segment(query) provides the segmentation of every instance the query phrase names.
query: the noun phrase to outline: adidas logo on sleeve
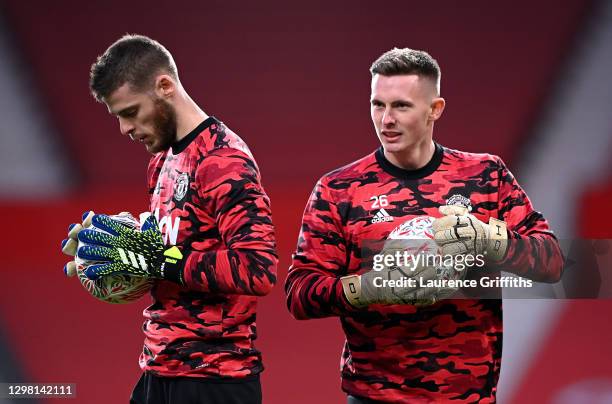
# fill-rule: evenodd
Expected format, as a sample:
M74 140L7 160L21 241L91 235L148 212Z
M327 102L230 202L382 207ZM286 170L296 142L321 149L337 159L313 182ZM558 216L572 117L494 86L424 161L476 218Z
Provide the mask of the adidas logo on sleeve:
M374 216L371 221L372 224L383 222L389 222L394 220L393 217L388 214L384 208L381 208Z

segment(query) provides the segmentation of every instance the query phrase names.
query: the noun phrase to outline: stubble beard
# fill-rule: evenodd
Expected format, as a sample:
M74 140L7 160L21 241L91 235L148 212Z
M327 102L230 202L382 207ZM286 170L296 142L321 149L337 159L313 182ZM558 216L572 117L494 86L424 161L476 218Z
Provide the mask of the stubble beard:
M156 143L152 145L149 151L152 153L157 153L163 151L168 150L176 140L177 126L177 120L176 111L173 106L163 99L159 98L154 101L155 115L153 124L157 139Z

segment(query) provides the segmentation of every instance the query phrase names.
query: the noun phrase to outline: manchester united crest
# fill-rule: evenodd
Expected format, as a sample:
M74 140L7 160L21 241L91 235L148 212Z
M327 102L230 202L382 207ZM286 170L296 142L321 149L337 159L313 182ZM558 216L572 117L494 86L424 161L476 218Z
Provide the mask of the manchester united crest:
M466 208L467 208L468 212L472 211L471 200L466 197L462 195L458 194L455 194L448 198L446 202L446 205L451 205L462 206Z
M185 196L189 187L189 177L188 173L182 173L175 179L174 190L174 195L173 197L177 202L182 200Z

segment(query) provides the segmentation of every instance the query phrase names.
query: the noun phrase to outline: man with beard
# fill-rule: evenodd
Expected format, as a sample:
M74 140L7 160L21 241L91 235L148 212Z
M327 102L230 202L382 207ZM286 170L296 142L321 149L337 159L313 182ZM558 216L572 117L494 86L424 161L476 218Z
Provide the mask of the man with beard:
M144 311L145 343L139 362L143 373L132 394L131 403L171 403L194 402L219 403L262 403L259 373L263 370L260 353L254 346L256 297L268 294L276 281L277 254L269 200L261 185L259 170L246 144L220 121L207 115L189 96L182 86L171 54L159 43L145 36L126 35L110 46L91 67L90 82L91 93L118 119L121 133L143 144L152 155L148 169L151 214L139 231L125 229L105 215L94 215L92 230L82 230L77 237L91 246L78 248L80 258L103 263L89 266L84 273L91 279L111 274L124 273L156 279L152 290L153 304Z

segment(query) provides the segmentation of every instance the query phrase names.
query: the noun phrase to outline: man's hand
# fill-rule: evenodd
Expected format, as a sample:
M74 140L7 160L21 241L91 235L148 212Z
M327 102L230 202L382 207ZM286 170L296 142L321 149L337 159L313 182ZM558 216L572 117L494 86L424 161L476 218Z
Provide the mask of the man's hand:
M366 307L372 304L405 304L421 306L431 305L441 298L452 294L456 289L429 287L420 287L421 284L433 279L441 279L446 274L444 269L435 267L434 263L424 259L420 259L416 262L412 261L400 266L395 262L392 266L385 265L381 271L372 270L362 275L352 275L341 278L344 293L350 304L356 307ZM407 244L422 244L424 250L431 250L434 243L434 252L438 249L433 240L416 240L388 240L381 254L395 256L396 252L403 253ZM455 271L452 267L450 271Z
M441 247L441 253L453 255L468 254L486 254L488 260L499 261L503 258L507 248L507 242L508 236L506 223L494 218L489 218L489 223L485 224L474 216L468 213L468 209L462 206L450 205L443 205L439 209L443 216L433 222L434 239Z
M88 266L84 272L88 278L94 280L101 276L121 274L172 280L181 284L180 264L183 257L178 247L165 248L162 235L158 228L158 222L154 215L149 216L142 225L140 230L131 227L122 222L121 217L113 217L99 214L92 217L92 228L81 230L78 234L78 240L85 245L78 248L77 254L80 259L91 261L102 261L102 263Z
M78 240L78 235L81 230L91 225L91 220L94 215L94 211L87 211L82 216L82 223L74 223L69 226L68 231L68 237L62 241L61 245L63 253L74 258L77 252ZM70 262L66 263L63 269L65 275L71 277L76 275L76 263L73 258Z

